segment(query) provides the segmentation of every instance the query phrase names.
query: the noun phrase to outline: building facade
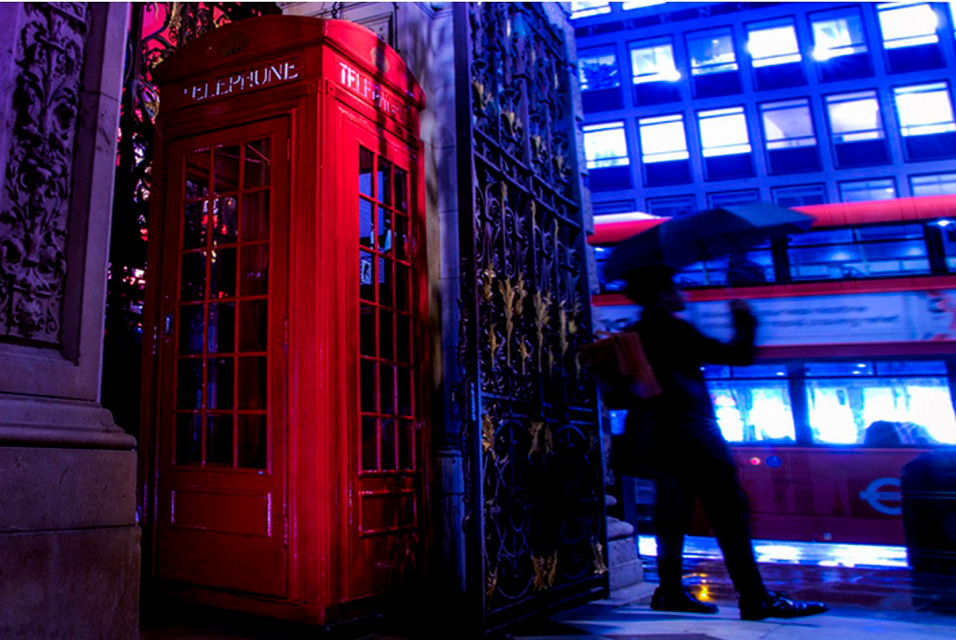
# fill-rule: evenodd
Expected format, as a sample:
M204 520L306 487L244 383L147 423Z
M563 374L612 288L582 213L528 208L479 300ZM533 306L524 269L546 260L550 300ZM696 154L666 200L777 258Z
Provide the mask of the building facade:
M956 164L953 71L956 61L953 12L947 3L658 3L579 3L574 15L585 120L585 143L594 210L597 215L636 211L668 216L720 205L762 200L789 206L865 201L953 193Z

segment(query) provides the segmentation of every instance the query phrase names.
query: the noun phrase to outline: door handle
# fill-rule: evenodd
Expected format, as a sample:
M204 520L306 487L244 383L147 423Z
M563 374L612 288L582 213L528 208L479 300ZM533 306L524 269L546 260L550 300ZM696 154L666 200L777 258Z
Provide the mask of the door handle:
M167 336L171 335L172 331L173 318L173 314L169 313L164 316L163 329L163 335Z

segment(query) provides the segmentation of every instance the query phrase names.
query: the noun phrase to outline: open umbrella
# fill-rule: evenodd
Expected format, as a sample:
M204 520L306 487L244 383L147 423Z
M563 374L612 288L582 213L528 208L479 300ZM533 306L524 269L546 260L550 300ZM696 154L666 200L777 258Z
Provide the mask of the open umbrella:
M764 241L807 230L813 222L813 217L790 209L767 203L758 202L749 204L722 207L673 218L623 241L615 247L604 267L605 280L622 280L631 269L662 264L677 270L691 264L735 252L743 252Z

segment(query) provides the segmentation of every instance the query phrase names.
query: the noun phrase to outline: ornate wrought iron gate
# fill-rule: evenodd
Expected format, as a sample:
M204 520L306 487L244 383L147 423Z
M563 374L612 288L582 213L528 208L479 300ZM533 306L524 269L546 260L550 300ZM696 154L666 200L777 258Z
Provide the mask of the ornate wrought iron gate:
M549 21L541 4L472 3L455 5L460 203L461 287L460 361L463 371L464 424L462 430L466 492L466 525L470 603L482 602L481 619L488 629L568 599L603 593L607 589L602 459L594 388L578 362L578 347L589 338L590 316L575 123L571 100L571 73L563 35Z

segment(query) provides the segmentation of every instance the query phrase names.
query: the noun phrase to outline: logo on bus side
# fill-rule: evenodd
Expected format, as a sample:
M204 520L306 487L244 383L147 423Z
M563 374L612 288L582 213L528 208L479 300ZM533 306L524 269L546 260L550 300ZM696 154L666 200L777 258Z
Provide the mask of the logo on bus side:
M902 515L902 506L889 506L883 502L900 502L902 498L901 493L901 482L900 478L888 477L874 479L864 490L860 492L859 497L864 500L872 507L879 512L887 515L896 516Z
M292 59L271 63L251 69L195 84L184 88L184 94L187 99L195 101L200 101L246 91L286 81L297 79L299 75L296 57Z

